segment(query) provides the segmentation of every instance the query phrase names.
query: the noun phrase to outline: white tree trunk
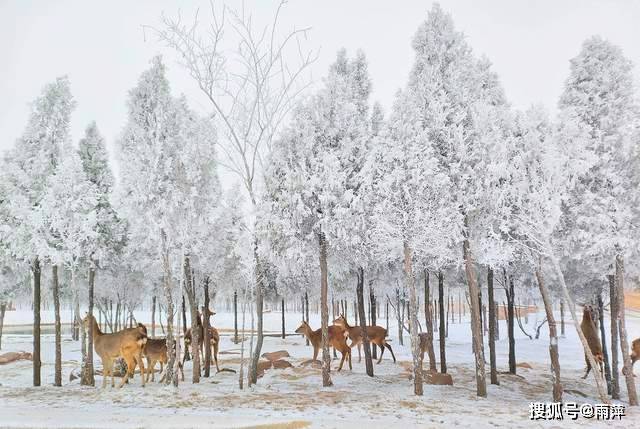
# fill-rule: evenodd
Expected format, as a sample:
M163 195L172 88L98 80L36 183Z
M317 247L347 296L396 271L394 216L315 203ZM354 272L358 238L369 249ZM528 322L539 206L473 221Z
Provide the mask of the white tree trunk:
M574 326L582 343L585 353L591 365L597 389L600 399L603 403L610 404L604 382L603 376L584 335L581 329L575 310L575 305L568 291L562 270L561 269L557 258L551 254L551 258L554 268L559 279L565 301L568 305Z
M423 380L422 363L419 338L418 333L418 303L416 286L412 263L413 252L406 240L404 243L404 262L405 284L409 292L410 306L410 312L409 316L411 332L410 333L413 364L414 394L419 396L423 396Z

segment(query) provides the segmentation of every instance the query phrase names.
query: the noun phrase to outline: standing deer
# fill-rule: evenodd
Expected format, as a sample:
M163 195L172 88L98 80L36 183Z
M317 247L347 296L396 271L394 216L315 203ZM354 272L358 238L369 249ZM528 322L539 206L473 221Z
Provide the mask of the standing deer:
M601 344L598 333L598 330L594 321L595 309L590 305L584 305L583 316L580 327L586 339L592 354L593 354L595 359L598 364L600 371L603 371L603 353ZM585 375L581 378L586 379L591 369L591 365L585 353L586 368Z
M631 360L631 366L633 372L633 367L634 363L638 360L640 360L640 338L638 338L632 341L631 352L630 356Z
M217 371L220 372L218 364L218 357L219 343L220 339L218 330L211 326L209 328L209 333L211 340L212 355L213 355ZM201 317L201 313L198 313L197 321L198 325L198 349L201 356L201 361L204 366L204 333L203 320ZM194 352L192 344L192 338L191 327L185 333L184 339L185 347L190 347L192 356ZM213 310L206 309L206 318L216 314Z
M377 363L380 364L384 353L385 347L389 349L395 364L396 360L393 350L386 340L387 334L387 329L377 326L366 326L366 333L371 343L380 347L381 353ZM363 337L362 328L359 326L350 326L343 314L334 320L334 326L339 326L347 332L349 338L352 342L350 345L351 348L355 346L360 347L363 341Z
M145 385L145 375L144 364L142 358L142 350L147 341L146 329L144 330L139 327L125 329L114 333L108 334L102 333L99 328L98 324L93 316L87 315L82 322L87 329L92 329L95 351L101 359L103 367L103 388L106 388L106 377L111 374L111 383L114 388L114 382L113 365L116 358L123 357L127 365L127 372L122 378L120 388L126 383L129 377L133 377L133 374L136 364L140 364L141 372L142 387Z
M160 364L160 372L162 375L164 366L168 361L166 338L158 339L154 339L148 338L143 350L143 354L147 360L147 364L146 381L149 382L149 376L151 376L151 381L154 381L155 370L155 366L158 361ZM164 381L165 374L160 382Z
M339 365L338 372L342 369L345 359L348 358L349 369L352 370L351 353L351 348L347 345L345 336L346 332L340 326L328 326L328 337L329 345L340 352L343 355ZM303 321L301 325L294 332L305 335L313 347L313 360L317 360L318 352L322 345L322 330L321 328L314 331L308 324L307 322Z

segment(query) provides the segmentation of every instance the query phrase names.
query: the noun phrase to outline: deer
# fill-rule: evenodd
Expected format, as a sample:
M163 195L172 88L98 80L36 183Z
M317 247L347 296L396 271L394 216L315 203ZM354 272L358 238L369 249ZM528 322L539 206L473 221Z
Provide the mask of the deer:
M103 388L106 388L107 376L111 374L111 384L114 388L114 381L113 366L116 358L123 357L127 365L127 372L122 378L119 388L123 386L133 374L136 364L140 364L142 385L144 388L145 382L145 375L144 364L142 358L142 351L147 341L146 330L141 329L139 326L132 328L124 329L117 332L108 334L101 332L97 322L92 315L87 315L82 322L87 329L92 329L95 351L101 359L103 367Z
M600 371L603 371L603 353L601 344L595 322L593 317L595 309L590 305L588 304L583 307L583 316L580 327L587 341L589 348L600 368ZM585 352L586 370L582 379L586 379L592 367L590 362Z
M346 332L340 326L328 326L328 337L329 345L340 352L343 355L339 365L338 372L342 369L345 359L348 359L349 369L352 370L351 353L351 349L346 341ZM313 360L317 360L318 352L322 345L322 329L313 330L306 321L303 321L301 325L294 331L299 334L303 334L309 341L313 347Z
M380 347L381 353L377 363L380 364L384 353L385 347L389 349L395 364L396 360L393 350L386 340L387 334L387 330L378 326L366 326L366 333L371 343ZM363 341L363 337L362 328L358 326L350 326L343 314L341 315L333 321L334 326L339 326L346 331L351 342L350 347L352 348L357 345L359 348Z
M638 338L632 341L631 352L630 356L631 362L631 369L633 372L633 367L636 361L640 359L640 338Z
M163 373L164 369L164 365L168 363L168 355L167 351L166 338L147 338L147 342L143 349L143 356L147 358L146 381L147 383L149 380L149 374L151 377L151 381L154 381L155 370L155 364L159 362L160 364L160 373ZM178 361L178 370L181 375L182 381L184 381L184 373L182 363ZM147 335L147 329L145 325L141 323L137 323L137 327ZM166 372L159 381L161 384L166 378ZM175 353L175 341L172 346Z
M146 381L148 382L150 376L152 381L154 381L155 370L155 366L158 361L160 364L160 373L163 373L164 366L168 361L167 347L166 338L156 339L148 338L143 350L143 354L147 360L147 364ZM164 376L160 381L160 382L164 381Z
M209 325L209 336L210 334L212 352L217 371L220 372L218 361L218 354L220 337L217 329ZM202 357L201 362L204 362L204 334L203 319L201 318L202 314L199 312L197 317L198 329L198 347L200 354ZM191 328L186 330L184 337L185 347L190 347L192 355L194 350L192 346L192 335ZM209 309L205 309L203 306L203 311L207 318L209 318L217 313Z

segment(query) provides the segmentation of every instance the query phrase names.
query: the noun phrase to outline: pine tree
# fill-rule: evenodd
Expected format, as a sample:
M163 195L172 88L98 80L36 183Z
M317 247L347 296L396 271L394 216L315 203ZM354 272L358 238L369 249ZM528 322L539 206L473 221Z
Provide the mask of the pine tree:
M110 167L104 138L100 135L96 123L92 121L85 131L85 135L79 142L78 152L84 173L89 181L95 186L97 193L97 203L94 209L96 218L96 239L92 244L88 254L86 255L88 268L88 315L93 318L96 270L100 267L106 267L115 254L120 251L125 243L125 230L123 221L119 218L111 203L111 199L114 183L114 178ZM95 386L93 366L93 332L89 328L87 338L87 345L86 360L83 365L81 384Z
M638 110L634 99L632 65L624 56L620 48L596 36L586 39L578 56L571 60L569 76L559 103L563 122L570 124L574 121L586 134L586 138L578 141L580 146L573 148L577 140L566 140L564 144L576 154L575 162L584 164L585 168L574 177L572 190L566 208L565 236L566 244L574 259L586 261L586 265L600 267L602 271L608 266L615 266L619 304L618 315L612 315L612 320L617 320L624 363L629 400L632 405L638 404L634 381L630 369L624 312L623 272L624 258L634 247L638 237L633 227L638 215L638 153L634 146ZM599 372L594 368L594 374L598 380Z
M416 55L407 90L408 95L419 109L418 116L421 125L428 133L428 139L440 166L447 175L456 192L452 197L451 204L459 208L462 218L462 228L464 235L462 243L465 269L471 305L471 324L476 366L477 396L486 396L486 386L477 280L474 264L474 252L470 235L478 222L484 219L483 207L486 203L484 184L487 180L482 175L490 175L490 170L484 167L488 160L483 156L485 149L482 138L485 131L478 124L483 115L491 114L492 108L502 108L505 102L503 93L486 60L476 60L464 39L463 34L455 30L453 20L436 3L416 33L412 44ZM472 174L475 180L469 180Z
M33 333L33 386L41 386L40 327L41 279L42 260L38 256L46 246L43 233L46 229L36 212L46 192L46 188L49 178L54 172L58 163L62 145L69 140L70 115L75 106L70 90L70 84L67 77L60 77L56 81L45 86L41 94L32 104L30 117L23 135L6 155L7 179L9 198L5 205L11 219L15 222L5 233L3 238L9 245L11 253L20 260L28 262L31 268L33 281L33 308L34 312Z

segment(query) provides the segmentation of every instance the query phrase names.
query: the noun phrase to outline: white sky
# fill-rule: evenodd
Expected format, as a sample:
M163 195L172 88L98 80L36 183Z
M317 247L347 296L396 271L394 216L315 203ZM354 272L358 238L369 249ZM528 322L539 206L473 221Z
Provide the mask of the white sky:
M78 106L73 116L72 131L74 142L80 138L87 123L95 119L111 147L125 122L127 91L134 86L141 72L148 66L150 58L159 52L165 55L173 92L186 93L195 109L209 109L170 52L148 33L145 41L142 25L156 25L161 12L174 16L180 8L183 17L191 17L198 6L207 11L208 1L126 0L94 1L42 1L0 0L0 151L8 148L23 131L29 112L28 103L38 95L44 84L63 74L69 74ZM579 52L582 41L590 35L599 34L622 47L625 55L636 64L640 64L640 2L615 0L533 1L504 0L484 1L462 0L450 1L442 0L441 6L452 15L457 28L465 33L476 54L486 54L492 61L510 100L515 107L524 108L533 103L541 103L553 110L568 72L568 60ZM380 101L388 111L395 91L404 86L413 61L410 40L432 5L430 1L350 0L291 0L284 10L282 21L285 28L311 26L310 44L320 49L320 56L313 69L314 78L322 77L338 49L344 46L352 53L361 47L367 55L374 89L373 98ZM266 19L275 11L276 2L267 0L246 0L245 9L253 11L257 20ZM229 5L240 6L240 1L228 1ZM636 68L636 81L640 75Z

